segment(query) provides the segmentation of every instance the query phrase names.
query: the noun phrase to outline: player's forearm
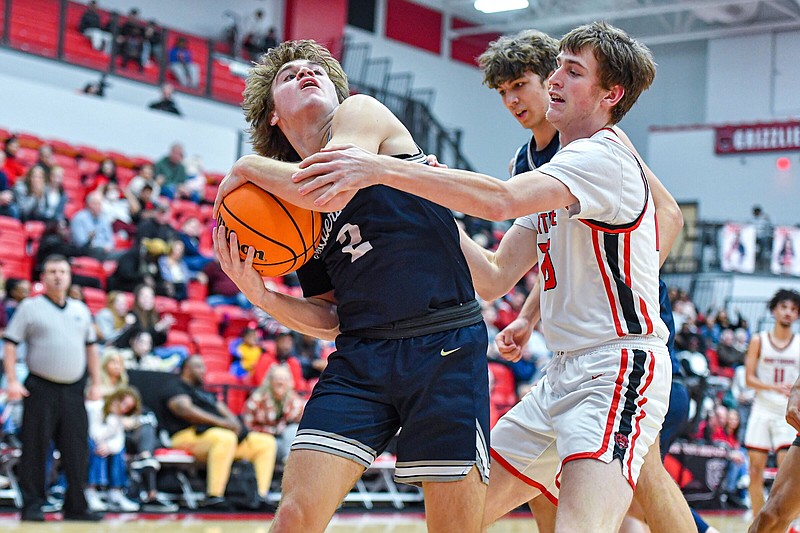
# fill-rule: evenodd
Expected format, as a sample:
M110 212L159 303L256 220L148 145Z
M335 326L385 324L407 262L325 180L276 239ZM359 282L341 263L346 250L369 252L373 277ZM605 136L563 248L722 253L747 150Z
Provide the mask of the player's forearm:
M645 168L648 173L648 179L655 204L658 223L659 253L659 264L663 265L669 255L672 247L683 229L684 221L682 212L673 197L663 185L645 165Z
M540 285L540 278L538 277L530 293L527 297L517 317L528 321L532 326L538 323L541 318L540 302L541 298Z
M273 318L289 329L324 340L335 340L339 333L339 321L335 305L320 299L300 299L268 289L261 300L255 303Z

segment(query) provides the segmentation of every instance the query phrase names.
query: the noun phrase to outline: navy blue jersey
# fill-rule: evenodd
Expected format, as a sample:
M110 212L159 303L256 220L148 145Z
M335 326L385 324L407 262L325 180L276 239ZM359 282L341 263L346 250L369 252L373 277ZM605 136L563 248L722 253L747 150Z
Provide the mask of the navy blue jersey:
M452 215L448 209L413 195L384 186L372 186L359 191L342 211L327 214L324 218L321 241L312 259L297 272L305 297L317 296L332 290L338 303L340 331L345 332L386 325L401 320L422 317L436 310L454 307L473 301L475 296L469 269L460 248L458 231ZM424 163L424 154L399 157Z
M675 329L674 319L671 307L671 303L669 298L667 286L663 280L659 278L660 315L662 320L669 330L669 337L667 343L667 347L669 351L672 364L673 374L680 374L680 363L678 362L674 347Z
M531 136L531 140L520 147L517 151L514 163L513 175L533 170L550 161L555 154L560 148L560 139L557 133L547 146L542 151L535 151L536 144L535 139Z

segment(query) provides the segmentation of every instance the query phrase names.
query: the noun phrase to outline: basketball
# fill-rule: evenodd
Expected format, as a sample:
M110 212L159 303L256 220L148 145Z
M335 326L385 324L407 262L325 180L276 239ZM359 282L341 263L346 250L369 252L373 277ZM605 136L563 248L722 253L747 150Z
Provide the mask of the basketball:
M284 275L297 270L311 258L320 238L322 217L320 213L301 208L289 203L251 183L247 183L233 191L224 198L220 206L217 224L226 226L226 237L232 230L238 236L240 257L244 260L250 246L255 248L253 266L263 277L272 277Z

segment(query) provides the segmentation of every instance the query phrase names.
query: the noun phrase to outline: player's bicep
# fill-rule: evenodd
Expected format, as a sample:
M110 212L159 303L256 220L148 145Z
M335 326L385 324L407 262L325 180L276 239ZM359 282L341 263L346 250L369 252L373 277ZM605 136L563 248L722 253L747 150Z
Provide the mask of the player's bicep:
M530 213L535 212L546 212L567 207L578 202L577 198L566 184L552 176L536 170L515 175L506 182L512 187L515 193L514 203L519 205L522 212Z
M373 98L363 95L355 95L345 100L337 110L332 123L332 136L327 145L334 145L353 144L373 153L414 153L416 148L410 135L400 121L392 113L388 108ZM405 146L398 147L396 152L393 145L399 142Z

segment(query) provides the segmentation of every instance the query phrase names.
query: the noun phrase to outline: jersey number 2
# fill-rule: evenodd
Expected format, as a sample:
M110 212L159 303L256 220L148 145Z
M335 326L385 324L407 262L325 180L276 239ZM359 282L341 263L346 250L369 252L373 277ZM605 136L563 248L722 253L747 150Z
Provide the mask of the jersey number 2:
M350 244L342 248L342 252L351 254L351 263L365 254L373 248L369 241L362 241L362 237L358 226L347 223L342 227L337 236L337 242L344 244L346 241L348 235L350 238Z
M537 243L539 249L543 257L540 265L540 269L543 281L543 290L547 291L555 288L557 284L556 276L552 260L549 254L550 244L549 238L545 243Z

